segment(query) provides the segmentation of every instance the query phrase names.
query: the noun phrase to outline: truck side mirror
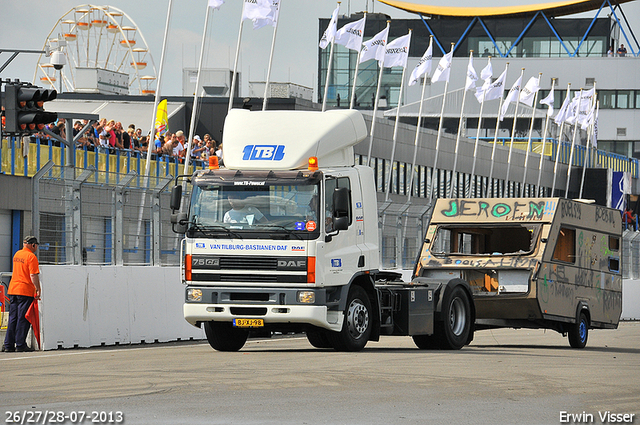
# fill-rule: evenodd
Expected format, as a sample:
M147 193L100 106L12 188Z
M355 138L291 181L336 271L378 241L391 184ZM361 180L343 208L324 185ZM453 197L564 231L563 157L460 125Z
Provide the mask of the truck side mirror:
M180 210L182 197L182 186L178 185L177 185L172 188L170 202L170 207L173 211Z
M350 193L348 188L344 187L335 188L333 194L333 201L334 209L333 214L334 230L344 230L348 229L349 221L349 213Z
M178 234L182 234L186 233L188 227L187 214L185 213L175 213L170 215L170 220L172 224L172 228L173 232Z

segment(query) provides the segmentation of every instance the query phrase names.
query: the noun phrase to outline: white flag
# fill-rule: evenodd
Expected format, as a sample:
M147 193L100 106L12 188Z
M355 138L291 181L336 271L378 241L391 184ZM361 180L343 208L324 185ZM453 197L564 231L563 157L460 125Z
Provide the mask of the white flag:
M418 80L422 75L430 73L432 65L433 37L431 38L429 46L416 66L412 72L410 78L409 82L409 86L416 84Z
M361 51L360 62L361 63L371 59L375 59L381 62L384 60L385 50L386 43L388 38L389 26L386 27L372 38L364 43Z
M476 88L476 82L478 78L477 74L473 66L473 58L474 57L470 56L468 66L466 79L465 86L465 90L472 90Z
M361 19L345 25L336 32L334 43L342 45L349 49L359 51L362 44L362 40L365 27L366 16Z
M385 54L383 62L383 66L388 68L396 66L406 67L409 51L411 33L398 38L387 44L385 48Z
M503 120L507 110L510 103L511 103L517 100L521 90L522 76L520 76L514 83L511 88L502 106L500 113L500 121Z
M266 19L271 10L271 0L244 0L242 16L242 20L248 19L252 20L259 19Z
M520 93L519 101L525 104L532 108L535 95L540 89L539 82L539 77L531 77Z
M554 120L554 122L558 125L566 121L569 116L570 112L570 108L571 100L570 91L567 91L567 93L562 105L559 111Z
M209 0L208 2L208 6L214 8L214 9L218 9L223 5L225 1L223 0Z
M491 60L489 57L487 65L482 70L480 76L484 81L488 81L490 82L493 75Z
M576 93L569 106L569 110L567 114L566 122L570 124L575 124L577 119L577 123L582 125L585 120L591 105L591 100L595 92L594 88L589 90Z
M483 92L484 94L484 100L488 101L497 99L502 98L504 91L507 69L492 83L486 84L482 88L478 89L475 95L479 103L483 101ZM491 80L487 80L488 83Z
M554 86L552 86L551 90L548 96L541 100L539 104L544 104L548 106L547 115L551 116L554 112Z
M256 29L262 28L263 26L270 25L276 28L279 12L280 0L268 0L271 4L270 11L264 19L253 19L253 28Z
M323 49L327 47L334 39L337 31L337 24L339 9L340 5L338 5L333 12L332 17L329 23L327 28L324 33L318 46Z
M596 105L594 101L593 103L587 114L585 118L581 123L581 127L584 131L585 130L590 126L594 124L595 118L595 113Z
M449 80L450 71L453 53L453 51L451 51L444 55L439 62L437 67L432 77L431 78L431 82L445 81L445 82Z

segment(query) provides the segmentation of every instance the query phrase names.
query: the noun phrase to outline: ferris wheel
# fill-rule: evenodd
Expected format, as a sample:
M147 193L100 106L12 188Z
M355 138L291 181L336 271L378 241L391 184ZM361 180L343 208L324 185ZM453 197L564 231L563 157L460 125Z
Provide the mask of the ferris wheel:
M47 37L43 51L61 51L66 58L66 64L62 69L56 70L49 57L44 54L40 55L34 76L34 84L71 92L85 92L98 91L97 87L87 86L87 81L95 80L121 94L132 94L151 95L155 94L156 78L156 68L143 35L133 20L124 12L112 6L81 5L73 8L59 19Z

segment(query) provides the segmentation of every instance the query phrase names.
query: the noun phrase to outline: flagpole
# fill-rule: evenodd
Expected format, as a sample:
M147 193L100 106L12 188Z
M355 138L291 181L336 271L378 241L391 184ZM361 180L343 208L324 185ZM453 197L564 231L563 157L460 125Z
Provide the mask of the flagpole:
M193 138L195 133L196 119L197 113L199 106L199 100L198 91L200 86L200 82L205 46L206 36L211 7L207 5L202 39L201 44L201 49L199 58L196 82L196 86L194 93L193 105L187 142L187 147L184 164L183 174L187 174L190 163L190 159L193 148ZM187 182L185 178L182 184L184 192Z
M392 170L394 160L395 152L397 144L397 136L399 117L402 100L403 90L406 71L406 62L403 67L403 70L401 79L401 83L398 101L398 105L396 110L396 114L392 142L392 151L390 161L390 166ZM386 193L385 198L386 202L389 198L391 183L391 178L393 173L390 172L387 181ZM409 34L410 36L413 30L409 29Z
M322 112L326 111L326 104L328 92L329 79L332 66L332 61L334 49L334 42L335 34L331 41L331 44L328 64L327 69L327 73L325 83L323 99L322 106ZM337 2L338 8L342 2Z
M530 126L528 139L527 146L527 150L525 155L524 168L524 174L520 192L520 196L524 196L524 190L527 174L527 169L529 157L529 154L531 150L531 145L532 133L535 119L536 111L537 100L539 89L537 90L534 96L532 115ZM539 73L538 82L538 89L539 87L542 73Z
M540 195L540 191L541 177L544 157L548 127L549 122L551 114L550 113L550 108L547 111L545 122L544 130L543 132L542 149L540 157L538 177L537 180L536 189L537 197L541 196ZM554 89L556 78L552 78L552 90Z
M498 113L496 119L496 127L495 131L491 157L491 164L489 178L487 184L487 189L491 184L491 197L493 197L494 187L493 181L492 181L495 162L495 154L500 121L500 115L502 107L504 100L504 96L501 95L498 109ZM507 62L505 66L505 83L506 81L506 71L508 70L509 62Z
M429 193L429 203L431 206L433 193L434 185L434 181L436 174L436 170L438 158L439 150L439 146L441 138L441 133L444 113L449 83L449 78L447 78L445 82L441 112L440 116L437 136L435 149L434 160L432 171L431 183ZM451 51L452 53L455 45L453 42L451 45Z
M384 64L384 58L382 64L378 61L380 68L375 97L371 128L370 131L370 137L367 158L367 165L371 167L371 156L374 134L378 104L378 98L383 74ZM391 21L387 21L387 29L389 26ZM385 47L387 43L385 39Z
M464 115L463 113L465 104L467 91L466 86L466 79L465 81L465 86L463 90L463 96L458 129L456 140L454 155L454 163L453 165L451 182L449 194L449 198L453 198L453 182L456 171L458 158L459 142L460 140ZM473 50L470 50L470 58L474 57L473 56ZM456 184L458 183L456 177Z
M160 99L161 86L166 48L172 8L172 0L169 0L162 49L155 96L154 105L152 113L153 117L151 123L146 162L145 167L145 176L149 176L151 162L152 146L154 146L155 134L155 126L157 109Z
M510 198L511 194L509 190L509 182L511 162L514 141L518 109L521 90L521 86L518 90L518 96L516 97L516 101L513 121L509 151L507 162L507 169L505 181L505 185L503 187L503 199L508 193ZM525 68L522 68L520 78L522 78L524 73Z
M562 135L565 121L563 120L560 125L558 137L558 142L556 152L556 157L554 166L553 181L551 194L552 198L554 195L557 176L557 171L559 163L561 144ZM571 83L568 83L566 96L570 96L570 91Z
M583 189L586 171L587 159L589 153L589 146L591 138L592 132L592 125L589 126L587 133L587 140L585 148L585 154L583 162L583 167L579 195L579 199L582 199ZM594 94L592 100L592 106L590 106L590 113L592 108L595 109L597 94L595 90L595 81L594 84Z
M355 98L356 84L359 70L359 66L362 48L361 49L362 45L358 50L356 65L354 73L354 77L351 96L349 109L353 109L355 105ZM366 12L364 12L365 23L366 21Z
M422 89L421 93L419 110L416 129L416 133L414 141L414 148L410 178L409 185L409 193L407 199L407 205L410 201L412 196L412 190L414 178L414 172L417 160L417 152L419 143L419 139L421 126L422 116L424 101L425 92L427 80L427 75L423 79ZM433 34L430 37L430 43L432 42ZM430 64L428 72L430 71Z
M567 178L565 190L565 197L568 198L568 193L570 181L572 162L574 153L576 136L577 136L579 116L583 89L581 88L578 99L578 103L576 113L571 147L569 160L568 163Z
M264 94L262 111L265 111L267 107L268 97L269 90L270 78L272 67L273 56L276 37L278 27L279 19L276 19L276 26L275 24L272 40L268 68ZM278 2L278 9L280 8L281 2Z
M239 31L235 56L234 65L232 76L232 80L229 95L229 102L228 109L229 111L233 108L234 92L236 84L236 79L237 68L240 50L242 34L243 31L244 13L242 13L241 16ZM243 11L244 9L244 1L243 3Z
M475 197L476 184L475 183L475 172L477 160L477 153L479 142L479 137L481 129L482 117L483 110L485 99L485 89L482 93L482 98L481 102L477 128L475 141L474 148L472 169L470 177L471 180L470 185L469 197ZM489 61L491 59L489 56ZM488 78L491 79L491 77Z

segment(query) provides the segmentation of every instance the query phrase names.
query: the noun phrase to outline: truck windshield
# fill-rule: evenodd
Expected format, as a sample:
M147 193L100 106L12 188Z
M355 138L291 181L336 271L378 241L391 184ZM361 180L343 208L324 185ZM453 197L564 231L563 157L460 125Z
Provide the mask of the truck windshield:
M188 237L219 237L286 238L309 239L317 237L320 229L318 223L320 186L318 180L312 178L281 181L261 179L209 182L198 182L194 187L190 209Z
M484 227L478 226L440 226L437 231L430 251L436 255L520 255L532 252L536 245L540 228L540 224L526 224L516 225L512 225Z

